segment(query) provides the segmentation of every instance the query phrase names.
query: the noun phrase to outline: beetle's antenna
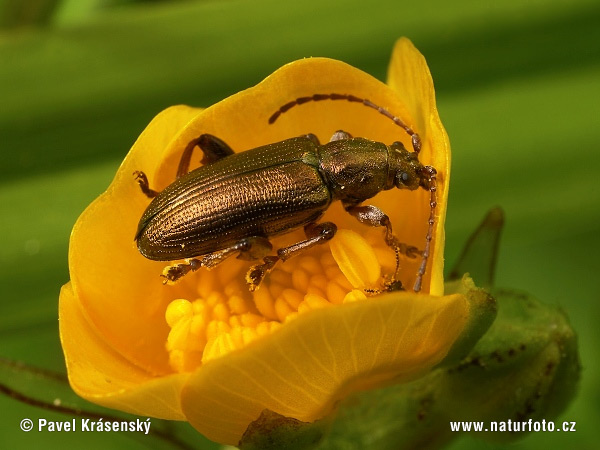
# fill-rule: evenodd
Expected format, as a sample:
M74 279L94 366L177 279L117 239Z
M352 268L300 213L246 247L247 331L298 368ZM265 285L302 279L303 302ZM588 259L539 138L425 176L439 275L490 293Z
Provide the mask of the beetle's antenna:
M315 94L311 96L300 97L281 106L269 119L269 124L273 124L278 119L280 115L286 112L293 107L312 101L333 100L346 100L350 102L360 103L376 110L381 114L389 118L397 125L404 129L411 138L414 151L418 154L421 149L421 141L419 135L415 132L403 121L398 117L393 115L386 109L366 99L347 94L330 93L332 94Z
M422 285L422 280L425 273L430 251L430 247L433 236L433 229L435 221L435 216L434 212L437 205L436 197L437 185L436 175L437 173L435 169L431 166L423 166L423 173L427 175L427 186L430 193L430 212L428 222L428 227L425 246L422 254L422 258L420 266L418 270L416 280L413 288L414 292L420 292Z

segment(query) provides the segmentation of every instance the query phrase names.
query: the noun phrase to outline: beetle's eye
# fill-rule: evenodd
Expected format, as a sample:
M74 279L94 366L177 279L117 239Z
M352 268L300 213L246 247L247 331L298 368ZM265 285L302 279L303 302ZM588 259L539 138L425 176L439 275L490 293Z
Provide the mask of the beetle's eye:
M409 174L405 172L403 172L400 174L400 178L403 182L407 182L409 179Z

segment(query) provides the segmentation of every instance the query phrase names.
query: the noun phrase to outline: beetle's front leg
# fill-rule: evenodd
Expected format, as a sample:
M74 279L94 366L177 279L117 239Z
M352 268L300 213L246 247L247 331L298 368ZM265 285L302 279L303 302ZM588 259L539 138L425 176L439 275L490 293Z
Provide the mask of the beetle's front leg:
M381 210L375 206L367 205L362 206L358 205L344 203L343 205L345 210L360 222L367 225L375 227L383 226L386 228L385 235L385 243L396 250L400 251L401 245L393 234L391 222L388 216ZM401 244L404 248L409 249L405 244Z
M399 253L404 255L412 260L423 253L417 247L398 241L397 239L393 234L391 222L388 216L377 207L369 205L361 206L349 204L344 204L344 209L362 223L373 227L386 226L385 237L385 243Z
M387 245L393 249L396 255L396 274L398 271L400 262L399 259L399 254L403 254L411 259L423 253L418 248L404 243L399 242L393 234L391 222L388 216L381 210L375 206L367 205L358 205L347 203L343 204L345 210L360 222L367 225L376 227L383 226L386 228L385 233L385 241Z
M275 265L279 260L284 261L316 245L321 244L333 238L337 230L337 226L331 222L324 222L319 224L313 223L308 224L304 228L307 239L278 250L276 256L267 256L263 258L263 264L258 265L251 267L246 276L246 280L249 285L250 292L256 290L266 274L273 269Z

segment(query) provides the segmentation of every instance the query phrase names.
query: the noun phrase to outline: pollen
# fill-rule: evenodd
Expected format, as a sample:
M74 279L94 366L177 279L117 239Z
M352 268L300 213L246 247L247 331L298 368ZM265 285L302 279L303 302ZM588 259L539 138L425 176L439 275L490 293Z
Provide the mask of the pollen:
M374 247L362 236L352 231L340 229L329 245L319 246L277 265L266 277L258 289L253 292L249 291L244 281L244 271L249 269L248 262L239 261L225 262L212 270L202 270L187 276L196 280L197 285L188 299L180 298L171 301L165 312L165 318L170 330L166 343L171 367L177 372L193 371L206 362L251 345L258 340L277 332L281 326L315 310L338 306L351 302L369 300L364 291L382 286L382 264L394 258L392 250Z

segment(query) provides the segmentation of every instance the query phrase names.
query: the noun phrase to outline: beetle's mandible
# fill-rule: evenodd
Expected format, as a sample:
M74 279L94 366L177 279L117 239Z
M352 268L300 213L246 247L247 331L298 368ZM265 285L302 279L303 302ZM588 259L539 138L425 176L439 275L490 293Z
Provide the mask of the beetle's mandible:
M389 145L353 136L343 131L337 131L326 144L321 145L316 136L310 133L236 154L224 141L205 133L187 145L181 157L175 181L159 193L150 189L146 175L139 170L134 173L143 193L153 199L141 217L135 237L139 251L147 258L161 261L186 260L165 268L162 275L166 282L174 282L189 272L203 267L211 268L233 255L246 260L263 260L248 270L246 280L252 292L258 287L265 276L279 260L283 261L333 237L337 229L333 222L317 222L333 201L340 200L346 211L363 224L385 227L385 241L396 253L397 267L400 253L413 257L420 253L421 259L413 290L420 291L428 260L433 231L436 202L436 170L432 167L421 164L418 158L421 142L418 134L399 118L366 99L344 94L317 94L298 98L284 105L268 119L270 124L291 108L310 101L343 100L360 103L376 110L404 129L412 139L413 151L408 151L399 141ZM422 187L430 192L430 212L423 251L399 242L393 234L389 217L377 207L361 204L379 192L392 188L415 190ZM306 239L272 253L270 237L291 231L304 226ZM203 152L202 166L189 172L192 153L197 145ZM401 287L395 276L388 287L395 290Z

